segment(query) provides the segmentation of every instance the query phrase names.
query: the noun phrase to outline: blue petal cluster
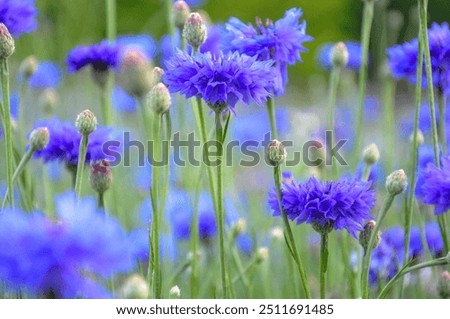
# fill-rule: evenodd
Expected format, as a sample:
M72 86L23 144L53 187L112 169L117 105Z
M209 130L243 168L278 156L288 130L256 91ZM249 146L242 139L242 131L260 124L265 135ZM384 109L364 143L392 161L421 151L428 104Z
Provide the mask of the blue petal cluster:
M168 86L171 92L179 92L187 98L195 96L201 97L207 103L214 108L221 108L228 107L233 109L239 101L247 105L253 101L260 105L268 99L269 95L269 89L272 83L274 74L272 66L273 61L257 61L255 57L240 54L236 52L214 57L211 53L199 54L192 57L187 52L178 51L176 55L166 62L166 66L167 70L164 75L164 81Z
M246 24L234 17L229 20L226 24L226 32L223 38L223 48L225 52L230 51L257 57L261 61L274 60L276 69L276 80L273 87L274 92L277 96L283 93L288 80L287 66L302 61L299 53L307 51L303 46L304 42L310 41L313 39L306 34L306 21L300 22L302 15L302 10L295 8L289 10L285 13L284 17L274 23L268 21L264 26L258 18L256 27L250 24Z
M441 158L441 168L436 167L435 163L428 163L427 166L419 171L418 181L415 192L418 197L426 204L435 206L435 214L438 215L445 213L450 209L450 156L445 158Z
M78 200L74 193L67 193L57 198L56 205L58 216L56 223L39 213L25 214L16 209L15 211L5 210L0 216L0 280L6 284L9 288L36 297L67 298L101 298L110 297L110 293L95 278L109 279L114 273L129 271L134 265L132 255L125 232L115 218L105 216L104 212L96 210L96 202L93 198Z
M55 63L51 61L41 61L38 65L37 69L29 79L27 84L32 88L37 89L54 88L60 85L62 74L60 67Z
M71 50L68 54L66 61L69 73L74 73L87 66L91 66L95 71L105 71L109 69L113 69L117 67L119 63L120 50L120 46L116 44L112 44L105 40L97 44L89 46L79 46Z
M34 127L47 127L49 131L49 142L47 147L42 150L35 152L35 158L42 158L45 162L56 161L63 161L66 165L73 166L78 164L79 148L81 136L74 124L67 121L62 121L56 117L36 122ZM109 149L111 153L103 151L103 144L108 141L119 141L116 131L109 127L98 127L89 137L86 159L86 163L102 159L107 159L114 162L113 152L119 152L120 148L111 146Z
M362 230L366 220L374 219L369 214L376 201L375 195L375 191L370 189L372 183L355 180L341 179L337 181L322 182L313 177L304 183L299 183L294 180L290 180L283 183L282 188L282 206L289 219L294 220L299 224L304 223L310 224L321 227L327 227L331 226L337 230L346 229L352 236L356 237L356 232ZM281 214L275 190L269 193L269 203L275 217Z
M349 41L345 42L348 52L348 62L346 68L353 70L359 70L361 65L362 49L360 42ZM319 49L317 57L320 66L326 70L331 70L332 68L331 53L332 49L335 44L333 43L329 43L322 45Z
M433 78L433 85L437 88L441 89L446 95L450 95L450 31L448 23L438 24L434 22L428 32ZM387 52L389 60L389 66L394 77L399 78L406 79L411 83L416 83L416 71L418 60L418 51L419 43L417 38L409 42L389 48ZM426 71L424 66L423 81L424 85L427 85L426 76Z
M37 22L36 18L38 11L35 6L35 0L0 0L0 23L5 24L12 36L17 38L24 34L33 32L37 27Z

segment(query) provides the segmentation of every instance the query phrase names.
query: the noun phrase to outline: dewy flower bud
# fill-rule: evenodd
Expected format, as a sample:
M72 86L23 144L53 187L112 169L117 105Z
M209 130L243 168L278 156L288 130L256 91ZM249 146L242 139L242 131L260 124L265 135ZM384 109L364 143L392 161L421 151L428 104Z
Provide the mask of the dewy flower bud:
M154 67L152 71L152 87L156 85L157 84L162 82L162 78L164 73L164 70L163 69L158 67Z
M275 167L280 165L286 160L287 154L287 153L283 144L277 140L272 140L268 145L265 152L266 160L268 164Z
M41 127L32 131L30 135L30 147L31 149L36 151L44 149L47 145L49 141L49 130L45 127Z
M331 51L331 61L333 66L335 67L344 68L347 66L349 58L349 54L348 50L346 46L343 42L338 42L338 43L334 45Z
M439 296L443 299L449 299L450 297L450 274L448 271L444 271L441 275L438 284L438 288Z
M152 87L153 82L152 79L152 64L140 50L135 48L131 48L125 51L121 64L121 67L119 77L119 82L123 89L130 95L141 99L145 97Z
M169 298L172 299L176 299L180 298L181 294L181 292L180 288L176 285L172 287L169 292Z
M190 45L195 49L198 50L201 45L205 42L207 35L207 30L202 18L199 13L191 13L188 18L185 24L183 31L183 36L186 42Z
M407 178L405 172L401 169L396 171L395 171L388 176L386 180L386 187L388 191L391 195L397 195L405 191L407 186Z
M133 274L126 280L120 291L121 296L126 299L146 299L148 296L148 285L146 281L142 276L137 274Z
M82 112L78 115L75 123L79 133L85 136L91 134L96 128L97 124L97 120L95 116L91 111L87 109Z
M190 9L188 4L184 1L183 0L179 0L174 3L172 10L173 8L173 18L175 26L179 29L182 30L188 18L190 13Z
M372 165L379 161L380 155L378 147L374 144L370 144L369 146L364 149L363 154L363 161L368 165Z
M256 255L256 261L257 263L261 263L265 261L269 258L269 249L266 247L261 247L257 250Z
M7 59L10 56L14 53L15 49L15 43L7 27L2 23L0 23L0 61Z
M368 247L371 235L376 225L376 222L372 220L373 221L369 221L364 227L364 230L360 232L359 237L359 242L364 249L366 250ZM382 232L378 231L375 237L375 241L374 241L372 249L377 248L381 241L381 233Z
M158 83L158 84L154 86L148 95L148 104L150 108L151 109L157 114L162 114L166 112L170 107L171 103L171 97L169 92L166 86L162 83Z
M110 164L108 160L104 159L91 164L89 180L91 186L97 193L102 194L111 187L112 183L112 174Z
M40 95L38 99L38 102L39 108L43 110L45 114L50 115L54 114L55 109L58 98L57 92L52 88L46 88Z
M30 78L34 73L36 70L38 65L38 61L36 57L34 56L30 56L26 58L25 58L20 65L19 69L19 73L22 74L23 78L26 80Z

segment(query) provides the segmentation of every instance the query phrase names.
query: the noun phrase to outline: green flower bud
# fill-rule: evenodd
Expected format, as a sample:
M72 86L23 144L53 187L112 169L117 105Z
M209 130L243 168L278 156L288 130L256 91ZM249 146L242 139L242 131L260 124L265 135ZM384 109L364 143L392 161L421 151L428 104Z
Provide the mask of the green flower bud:
M237 221L232 227L231 232L232 230L233 237L236 237L243 234L245 231L247 227L247 224L245 219L241 218L237 220Z
M172 287L169 292L169 299L179 299L181 295L181 291L179 287L176 285Z
M407 177L405 173L402 169L395 171L388 176L386 180L386 187L389 193L394 196L399 194L405 191L407 186Z
M97 120L95 116L90 110L86 109L78 115L75 123L78 130L80 134L86 136L92 133L96 128L97 124Z
M36 129L35 129L31 132L30 137L30 147L31 149L36 151L44 149L47 145L49 141L49 132L47 128L45 127L41 127Z
M450 273L447 271L443 271L445 272L442 272L440 279L438 283L438 291L440 298L445 299L450 299Z
M190 45L197 51L201 45L205 42L207 35L207 29L204 23L203 24L203 19L199 13L191 13L188 18L184 26L183 32L183 36L186 42Z
M275 227L273 227L270 231L270 237L277 240L280 240L284 238L284 232L282 228L277 226Z
M15 42L8 29L3 23L0 23L0 61L7 59L10 56L14 53L15 49Z
M271 141L266 148L265 154L266 158L266 162L270 165L275 167L280 165L286 160L287 154L287 153L283 144L277 140L276 139L272 141Z
M369 221L364 227L364 230L360 232L359 237L359 242L364 249L366 250L368 247L371 235L376 225L376 222L372 220L373 221ZM378 231L375 237L375 241L374 241L372 249L375 249L380 244L381 240L381 233L382 232Z
M174 3L172 10L173 10L173 18L175 26L179 29L182 30L189 16L190 12L190 8L188 4L184 1L183 0L179 0Z
M111 187L113 178L111 169L110 164L108 160L104 159L91 164L89 180L91 186L97 193L102 194Z
M23 77L25 81L29 79L34 73L36 70L38 65L38 61L36 57L34 56L29 56L23 60L19 67L19 72Z
M118 78L119 83L124 90L130 95L140 99L144 98L153 86L152 75L152 64L139 49L129 48L124 54L122 61Z
M39 108L43 110L45 114L49 116L54 114L58 98L57 92L52 88L46 88L40 95L38 99L38 102Z
M158 67L154 67L152 71L152 87L162 82L162 78L164 73L164 70Z
M363 154L363 158L364 162L368 165L372 165L379 161L380 155L378 147L374 144L370 144L369 146L364 149Z
M269 257L269 249L266 247L261 247L257 250L256 255L256 261L258 264L262 263L268 259Z
M146 281L142 276L137 274L133 274L127 279L123 285L120 290L120 294L123 298L128 299L146 299L148 296L148 285Z
M331 53L331 57L332 65L335 67L344 68L348 65L349 55L348 50L346 46L343 42L339 42L333 46L330 55Z
M424 138L423 134L421 130L418 130L417 135L417 145L422 145L424 142ZM413 132L410 137L410 140L412 144L414 140L414 132Z
M170 107L171 103L171 97L169 92L166 86L162 83L158 83L158 84L154 86L148 95L147 100L148 98L148 104L151 109L157 114L162 114L166 112Z

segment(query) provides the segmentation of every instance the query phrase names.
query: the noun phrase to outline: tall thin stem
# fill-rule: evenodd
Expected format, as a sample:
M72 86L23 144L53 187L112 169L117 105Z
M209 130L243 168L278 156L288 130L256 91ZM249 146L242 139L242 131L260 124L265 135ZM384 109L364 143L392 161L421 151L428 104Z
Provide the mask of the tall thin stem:
M2 88L3 98L3 104L4 130L6 153L6 171L7 185L8 189L7 194L8 201L13 207L14 205L13 180L13 167L14 159L13 146L12 127L11 123L10 100L9 73L8 63L7 59L2 60L4 61L0 61L0 76Z
M166 21L167 25L167 29L168 33L172 39L172 43L173 41L173 37L175 33L175 27L172 15L173 15L172 11L173 1L171 0L163 0L165 1Z
M114 42L116 37L117 31L116 23L117 19L117 9L116 0L106 0L106 19L107 37L110 42Z
M279 206L280 211L282 215L285 233L285 237L288 248L294 260L298 270L300 277L302 286L307 299L311 299L311 294L306 273L300 257L298 251L289 221L281 203L282 202L281 181L281 171L279 165L274 168L274 177L276 188Z
M271 131L271 140L279 138L278 137L278 136L276 120L275 103L274 98L271 98L269 97L266 104L267 106L267 110L270 123Z
M86 156L88 143L88 135L82 135L81 142L80 140L79 152L77 168L76 174L75 185L75 194L76 192L78 199L81 195L82 184L83 178L84 168Z
M109 126L112 124L111 112L111 108L110 93L111 92L109 83L106 83L105 86L100 88L101 98L101 104L102 116L104 124L104 125ZM112 77L112 74L108 74L108 82L110 82L110 78Z
M364 9L362 25L362 33L361 37L362 51L361 64L359 74L359 94L357 116L356 139L356 149L355 156L356 158L355 163L357 161L362 149L363 133L364 107L365 98L367 82L368 66L369 46L370 40L370 36L374 13L374 0L364 0Z
M321 234L320 259L320 298L325 300L326 296L326 277L328 262L328 237L329 233L325 231Z
M331 146L330 149L331 150L334 143L334 138L335 116L335 109L337 93L339 82L341 67L333 66L330 76L329 90L328 111L328 129L331 133L331 139L329 142ZM333 179L337 178L338 174L338 169L335 161L334 154L330 154L331 158L332 178Z
M445 95L442 89L438 88L437 92L437 96L439 111L439 134L440 142L442 149L442 154L446 154L447 149L446 128L446 100Z

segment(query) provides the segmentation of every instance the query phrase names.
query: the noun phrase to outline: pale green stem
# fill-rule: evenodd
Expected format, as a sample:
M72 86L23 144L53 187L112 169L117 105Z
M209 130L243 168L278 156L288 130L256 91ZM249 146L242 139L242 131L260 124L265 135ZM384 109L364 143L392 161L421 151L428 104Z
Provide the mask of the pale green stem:
M328 262L328 232L323 232L321 235L320 256L320 298L325 300L326 296L326 277Z
M24 106L24 101L27 89L27 79L23 78L25 79L22 79L22 83L20 85L20 89L18 112L19 112L17 126L19 146L21 152L24 148L25 144L24 143L25 139L24 128L25 124L24 117L25 113Z
M107 77L108 77L107 83L102 87L100 88L101 94L101 105L103 122L105 126L109 126L112 124L111 109L111 102L110 98L111 94L111 87L110 83L113 75L108 73Z
M385 142L387 150L386 154L384 154L385 158L386 168L387 171L394 171L394 160L396 151L395 144L395 138L396 134L395 129L395 111L394 113L395 105L395 83L391 76L389 76L383 80L383 91L384 119L386 126L387 134L385 134Z
M336 101L339 82L340 77L341 67L333 66L330 76L328 104L328 129L331 133L331 139L329 142L332 147L334 144L334 137L335 119L335 115ZM338 176L338 168L335 161L334 154L330 154L331 158L332 179L336 179Z
M172 133L172 123L170 114L169 110L163 114L163 119L165 119L165 130L166 142L165 146L163 159L168 161L164 165L164 171L163 188L161 202L161 206L160 210L162 215L164 213L169 189L169 184L170 162L170 144Z
M364 167L362 176L361 180L364 182L367 182L369 178L371 171L372 165L370 165L366 163L364 163Z
M88 142L88 135L82 135L81 142L80 140L79 152L77 168L76 174L75 185L75 192L78 198L80 198L81 194L83 177L84 173L84 168L87 150Z
M275 103L274 98L271 98L269 97L266 104L267 106L267 110L270 123L271 131L271 139L277 139L278 137L276 120L275 105Z
M107 37L110 42L114 42L116 37L117 30L116 27L117 15L117 11L116 0L106 0L106 12L107 18L106 16L107 30Z

